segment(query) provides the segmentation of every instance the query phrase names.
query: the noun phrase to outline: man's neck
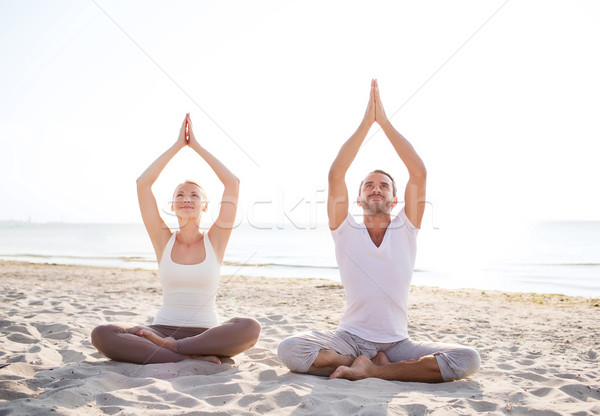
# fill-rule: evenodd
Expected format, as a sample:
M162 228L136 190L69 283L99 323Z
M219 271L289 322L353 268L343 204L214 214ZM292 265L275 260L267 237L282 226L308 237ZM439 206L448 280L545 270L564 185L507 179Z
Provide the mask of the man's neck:
M391 221L391 214L381 213L373 214L367 213L363 213L363 220L367 229L369 235L373 243L378 247L382 244L387 228Z
M368 213L363 211L363 220L366 227L369 231L375 231L373 232L381 231L385 231L390 223L391 221L391 215L388 213Z

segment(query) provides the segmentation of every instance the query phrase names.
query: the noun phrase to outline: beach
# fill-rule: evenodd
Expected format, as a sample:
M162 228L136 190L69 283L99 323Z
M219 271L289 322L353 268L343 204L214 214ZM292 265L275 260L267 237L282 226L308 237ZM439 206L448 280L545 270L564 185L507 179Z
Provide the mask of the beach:
M338 282L322 279L284 279L236 276L222 276L217 302L222 320L237 316L255 317L262 325L262 333L256 346L220 365L192 360L166 364L138 365L110 361L97 352L90 342L90 333L97 324L114 321L149 324L162 299L157 271L23 263L0 261L0 414L22 415L41 414L216 414L220 415L261 414L327 415L432 414L575 415L600 414L600 299L468 289L455 290L412 286L409 301L409 332L412 339L468 344L481 354L481 371L464 380L439 384L411 383L368 379L352 382L291 373L282 365L276 354L277 344L288 335L308 329L334 329L344 310L344 291Z

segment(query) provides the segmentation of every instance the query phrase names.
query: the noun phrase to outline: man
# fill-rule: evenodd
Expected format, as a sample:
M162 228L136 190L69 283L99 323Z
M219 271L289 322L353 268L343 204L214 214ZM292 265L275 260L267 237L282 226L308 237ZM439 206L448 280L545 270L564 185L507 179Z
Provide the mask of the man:
M480 364L479 355L474 349L457 345L414 341L409 338L407 312L408 294L416 256L416 239L425 208L426 170L422 161L412 146L390 123L386 116L379 95L377 81L373 79L366 113L358 129L342 147L330 169L329 178L328 213L329 224L336 247L336 257L346 294L346 310L336 331L309 331L284 339L278 347L278 356L292 371L354 380L369 377L405 381L438 382L460 379L476 372ZM391 176L380 170L373 171L365 177L360 186L357 203L363 210L363 224L358 224L349 213L349 201L345 175L374 122L379 124L409 172L409 179L404 193L405 206L394 219L391 215L392 208L397 205L396 186Z

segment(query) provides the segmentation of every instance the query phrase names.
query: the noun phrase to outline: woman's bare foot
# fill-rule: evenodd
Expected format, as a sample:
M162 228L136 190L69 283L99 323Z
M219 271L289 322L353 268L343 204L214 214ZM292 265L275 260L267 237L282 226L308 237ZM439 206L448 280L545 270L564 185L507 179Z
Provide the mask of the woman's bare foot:
M391 363L386 355L383 351L380 351L371 359L372 363L378 366L390 364Z
M163 338L150 331L142 329L135 334L142 337L147 339L157 345L168 349L173 350L174 349L175 339L168 337ZM210 355L186 355L183 359L189 359L205 361L212 362L217 364L221 364L221 360L218 356Z
M163 338L157 335L151 331L145 330L142 329L135 334L142 337L147 339L157 345L168 349L173 350L175 342L175 339L169 337Z
M206 356L200 355L186 355L184 359L194 360L198 360L216 363L217 364L221 364L221 360L218 356L210 355Z
M367 356L361 355L355 359L350 367L346 366L340 366L331 374L330 379L339 378L344 378L350 380L357 380L366 378L370 377L370 371L375 365Z

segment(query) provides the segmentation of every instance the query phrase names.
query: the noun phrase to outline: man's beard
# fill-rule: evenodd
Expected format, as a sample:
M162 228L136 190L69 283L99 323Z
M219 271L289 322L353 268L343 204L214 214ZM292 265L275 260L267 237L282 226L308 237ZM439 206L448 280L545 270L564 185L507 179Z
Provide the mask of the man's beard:
M384 199L379 203L375 203L369 202L369 198L361 199L361 204L364 209L373 215L378 214L390 214L392 207L392 201Z

